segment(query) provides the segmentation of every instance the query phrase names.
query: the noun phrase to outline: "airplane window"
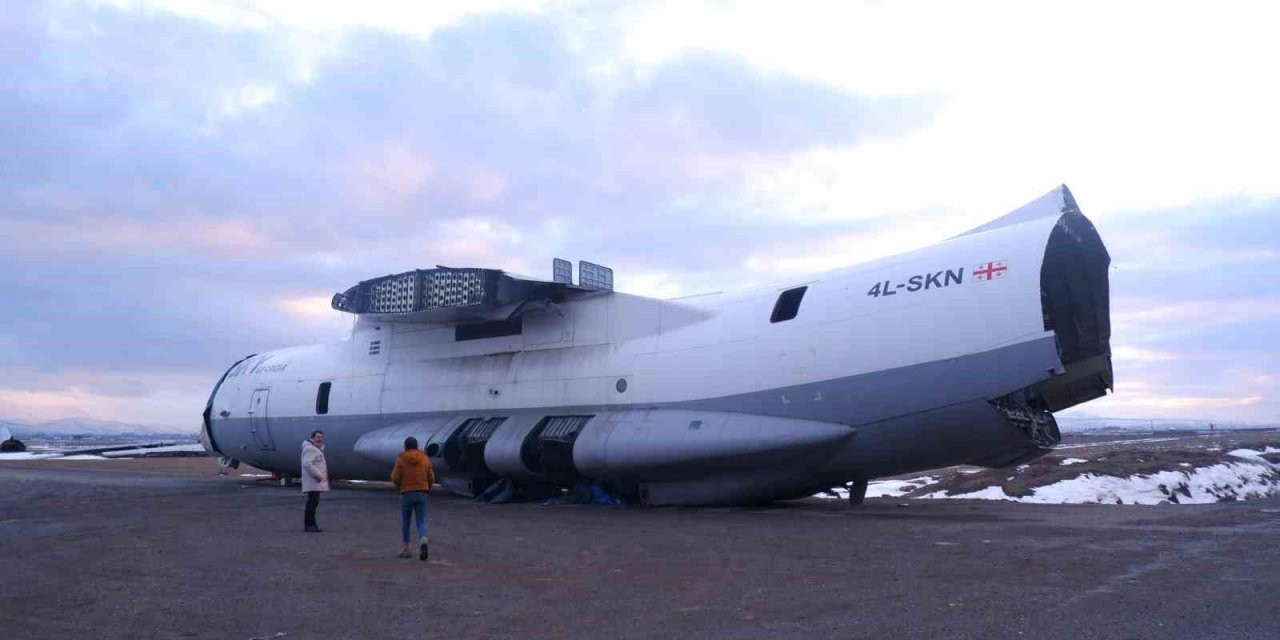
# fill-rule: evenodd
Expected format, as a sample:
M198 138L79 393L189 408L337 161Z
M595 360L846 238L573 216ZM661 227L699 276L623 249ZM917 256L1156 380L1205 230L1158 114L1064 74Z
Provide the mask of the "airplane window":
M316 414L328 414L329 399L331 387L331 382L324 382L319 385L316 401Z
M772 312L770 322L776 323L790 320L796 317L802 299L808 287L806 286L796 288L787 290L781 293Z

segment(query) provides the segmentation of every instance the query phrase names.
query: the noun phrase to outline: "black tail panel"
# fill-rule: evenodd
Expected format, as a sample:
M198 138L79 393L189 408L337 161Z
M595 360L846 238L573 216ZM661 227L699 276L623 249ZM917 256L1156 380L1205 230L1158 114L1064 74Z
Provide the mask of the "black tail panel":
M1055 332L1060 359L1066 372L1036 386L1035 390L1050 411L1057 411L1104 395L1112 387L1113 379L1110 354L1109 285L1108 273L1110 257L1092 223L1082 215L1068 192L1065 211L1049 238L1041 273L1041 295L1045 329Z

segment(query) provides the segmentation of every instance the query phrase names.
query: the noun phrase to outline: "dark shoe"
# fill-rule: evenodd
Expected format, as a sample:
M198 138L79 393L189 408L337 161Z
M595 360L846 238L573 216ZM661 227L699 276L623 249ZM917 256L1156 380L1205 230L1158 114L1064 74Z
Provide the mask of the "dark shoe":
M320 533L324 531L317 526L308 526L304 527L304 531L314 533Z
M427 542L421 542L419 552L419 557L420 561L426 561L428 558L428 546Z

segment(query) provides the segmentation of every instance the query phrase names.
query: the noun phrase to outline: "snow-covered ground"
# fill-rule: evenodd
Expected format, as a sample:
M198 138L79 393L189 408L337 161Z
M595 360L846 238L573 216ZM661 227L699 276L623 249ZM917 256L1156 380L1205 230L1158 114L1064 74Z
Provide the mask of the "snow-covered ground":
M1257 449L1234 449L1223 461L1197 466L1184 462L1176 464L1176 469L1134 474L1127 477L1084 471L1079 474L1017 492L1029 495L1009 495L1000 479L1011 481L1034 465L1022 465L1002 472L993 485L972 491L951 493L947 481L981 472L968 469L956 469L942 474L874 481L868 486L867 498L901 498L909 495L915 499L972 499L999 500L1046 504L1198 504L1241 500L1280 495L1280 465L1266 459L1280 452L1280 448L1264 447ZM1071 458L1037 460L1037 465L1047 464L1068 467L1088 464L1092 460ZM843 499L848 495L842 488L832 491ZM1046 477L1063 477L1060 473Z
M167 453L184 453L205 454L205 449L201 444L197 443L191 444L180 444L156 447L131 449L106 452L100 454L104 457L111 458L134 457L152 454Z
M48 459L71 460L102 460L102 457L94 455L62 455L58 453L46 452L11 452L9 453L0 453L0 461L13 460L31 460Z
M35 452L27 451L25 452L16 452L0 453L0 461L11 460L31 460L53 458L62 458L61 454L46 452Z
M46 459L69 460L102 460L107 458L97 455L63 455L58 452L20 452L0 453L0 461L19 460L39 460Z
M897 497L907 492L936 482L937 478L933 476L924 476L905 480L887 480L869 483L866 497Z
M926 499L940 498L1005 500L1043 504L1201 504L1280 495L1280 475L1275 466L1241 462L1176 471L1164 471L1148 475L1137 475L1124 478L1092 474L1085 474L1074 478L1035 488L1030 496L1008 496L1000 486L993 486L975 492L949 495L943 490L920 497Z
M0 461L13 460L38 460L47 459L70 460L97 460L136 457L167 453L180 453L205 454L203 446L197 443L150 447L141 447L129 449L103 452L99 454L77 454L72 450L66 453L53 450L43 450L20 452L0 453Z
M1060 445L1056 446L1054 450L1062 450L1097 447L1109 447L1121 445L1144 444L1167 442L1172 442L1184 439L1180 437L1154 437L1152 438L1145 438L1125 440L1101 440L1094 442Z

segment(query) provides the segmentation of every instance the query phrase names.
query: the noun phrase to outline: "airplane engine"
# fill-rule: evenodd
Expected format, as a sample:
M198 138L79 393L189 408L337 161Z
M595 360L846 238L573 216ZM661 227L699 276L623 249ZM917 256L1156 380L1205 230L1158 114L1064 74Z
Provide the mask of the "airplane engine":
M600 478L642 477L650 481L678 480L699 477L711 470L742 469L746 470L791 465L794 459L821 451L830 452L855 435L855 430L846 425L757 415L719 412L669 410L631 410L604 414L587 424L572 450L572 461L579 474Z
M632 410L600 415L583 429L571 453L575 471L592 478L613 480L624 486L636 484L642 501L648 504L702 504L762 502L806 495L847 480L836 473L828 477L813 473L856 436L856 430L846 425L748 414L670 410Z
M15 438L6 426L0 425L0 452L10 453L11 452L22 452L26 450L25 444Z
M443 418L413 421L373 431L361 437L354 447L362 457L390 464L402 448L403 438L412 434L422 442L447 490L476 496L495 481L505 478L527 486L566 487L582 481L606 482L651 504L693 504L764 501L805 494L848 480L838 473L814 475L813 469L821 466L857 435L855 429L839 424L725 412L649 409L547 416L532 412L494 418Z

